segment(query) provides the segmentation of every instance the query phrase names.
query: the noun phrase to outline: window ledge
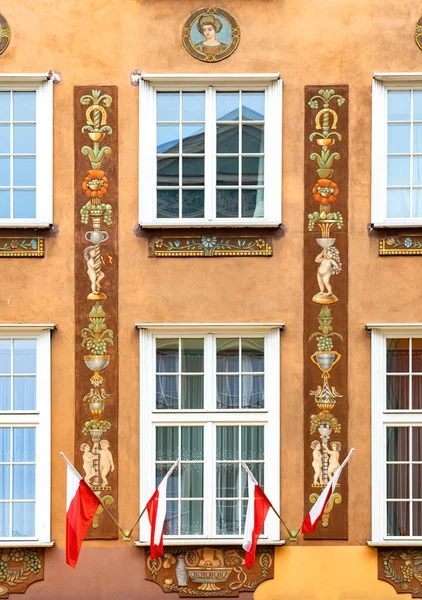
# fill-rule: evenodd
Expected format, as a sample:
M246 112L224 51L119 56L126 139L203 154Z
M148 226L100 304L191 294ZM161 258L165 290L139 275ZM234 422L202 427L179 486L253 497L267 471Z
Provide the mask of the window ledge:
M56 543L53 541L48 542L32 541L25 541L21 540L13 541L14 540L2 541L0 539L0 548L6 548L29 547L33 548L38 547L53 547Z
M235 539L230 539L224 538L220 539L214 538L182 538L178 539L164 539L164 546L237 546L241 546L243 541L241 538ZM258 540L257 545L270 546L280 546L285 545L285 539L277 540L269 540L261 539L263 540ZM150 541L135 541L134 544L137 547L150 547Z
M17 221L5 220L0 219L0 228L15 229L49 229L54 225L51 223L42 221L30 220Z
M422 229L422 219L391 219L389 220L371 223L371 227L374 229L386 229L403 228Z
M206 228L278 228L282 226L281 221L249 220L245 220L241 222L237 221L210 221L206 220L186 222L170 220L172 221L163 221L140 222L139 224L142 229L167 229Z
M366 542L369 547L401 547L399 546L408 547L422 547L422 540L414 540L410 539L406 541L402 540L376 541L368 541Z

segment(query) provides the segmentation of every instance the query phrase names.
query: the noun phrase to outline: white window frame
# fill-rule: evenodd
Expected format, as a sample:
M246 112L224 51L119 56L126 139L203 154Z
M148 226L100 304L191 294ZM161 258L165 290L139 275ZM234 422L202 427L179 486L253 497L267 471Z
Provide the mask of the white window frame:
M371 198L371 223L374 228L397 227L422 227L422 218L387 218L387 99L388 91L401 89L406 90L422 90L422 73L375 73L373 78L372 91L372 175Z
M386 426L401 426L422 425L422 410L386 410L386 371L387 367L386 350L386 340L390 338L413 337L422 337L422 324L387 324L369 324L365 327L371 331L372 425L372 539L369 545L395 546L402 545L422 545L422 536L387 536L386 459Z
M155 426L163 424L186 425L202 425L215 428L215 424L234 425L265 425L264 460L264 470L265 492L275 507L279 507L280 497L280 329L284 326L246 325L241 326L229 325L213 326L186 324L182 325L153 326L138 325L140 338L140 511L144 508L155 488ZM207 337L213 337L212 346L215 351L215 337L265 337L265 409L255 409L207 410L206 405L203 410L180 410L170 411L155 409L155 338L160 337ZM204 471L204 498L208 498L204 507L204 529L214 527L216 517L215 496L215 448L212 447L213 454ZM241 535L227 536L209 535L205 534L200 536L164 536L164 544L171 545L207 543L240 544L242 539ZM280 538L280 523L273 511L269 511L265 525L265 534L259 538L262 543L285 543ZM212 372L205 368L205 387L212 389L211 398L215 398L215 352L207 359L213 363ZM150 537L150 526L146 518L140 523L140 541L137 545L148 545ZM204 447L205 454L208 448Z
M139 220L141 227L156 227L160 228L173 227L277 227L281 224L282 214L281 189L282 151L282 82L278 74L257 74L241 75L237 74L199 75L142 74L139 83ZM203 91L212 87L219 91L236 91L240 89L250 91L265 91L265 122L264 129L265 151L264 190L264 218L212 218L215 211L215 183L208 184L205 188L205 218L156 218L156 91ZM212 102L212 113L209 118L205 115L206 140L205 157L215 156L215 135L209 130L215 119L215 107Z
M37 375L36 388L37 406L36 410L0 411L0 426L21 426L36 427L36 435L35 528L35 537L0 537L0 547L41 546L52 546L50 525L51 507L51 332L56 325L0 325L0 339L37 339Z
M0 227L7 228L26 228L30 227L47 228L53 223L53 81L48 78L48 74L4 74L0 75L0 91L36 91L36 97L36 218L0 218Z

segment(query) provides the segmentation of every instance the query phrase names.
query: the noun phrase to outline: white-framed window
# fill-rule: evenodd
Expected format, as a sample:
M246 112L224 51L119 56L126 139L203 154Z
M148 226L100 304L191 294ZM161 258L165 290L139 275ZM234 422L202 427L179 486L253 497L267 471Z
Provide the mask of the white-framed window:
M410 325L395 326L389 325L371 325L372 357L372 541L399 543L408 540L422 541L422 326Z
M376 73L373 80L372 97L372 209L371 220L374 227L395 227L399 226L416 227L422 226L422 73L383 74Z
M0 74L0 227L48 227L52 222L52 193L53 175L52 171L53 153L53 84L46 75L30 74L20 75Z
M209 327L197 326L140 327L141 414L140 501L142 509L156 487L174 462L181 461L169 479L167 490L167 511L164 531L166 543L194 540L237 542L242 538L247 501L247 479L240 461L245 461L275 506L279 506L279 453L279 358L280 328L260 326L231 326ZM269 513L262 538L267 541L277 541L281 538L278 518ZM151 531L147 522L142 522L139 538L146 542Z
M51 329L55 326L0 326L0 544L23 545L50 543L50 503L51 481L50 469L51 451L50 444L51 438L50 345Z
M232 226L278 226L281 222L281 178L282 82L277 75L143 75L140 81L140 141L139 218L142 227Z

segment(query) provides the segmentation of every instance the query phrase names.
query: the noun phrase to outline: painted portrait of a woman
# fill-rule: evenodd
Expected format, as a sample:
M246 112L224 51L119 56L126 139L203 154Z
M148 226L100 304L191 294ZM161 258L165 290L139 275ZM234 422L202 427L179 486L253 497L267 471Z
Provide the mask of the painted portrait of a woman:
M227 47L227 45L217 39L217 34L222 30L222 24L219 19L210 14L201 16L196 25L199 32L205 39L196 44L195 47L199 52L209 55L210 54L216 55L222 53Z

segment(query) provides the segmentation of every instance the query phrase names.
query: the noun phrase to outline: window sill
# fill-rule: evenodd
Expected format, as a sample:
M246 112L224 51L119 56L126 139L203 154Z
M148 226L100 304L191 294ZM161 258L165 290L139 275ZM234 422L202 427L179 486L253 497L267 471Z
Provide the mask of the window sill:
M369 547L397 547L401 546L406 547L422 547L422 540L416 540L410 539L406 541L404 540L375 541L368 541L366 542Z
M422 219L391 219L383 221L371 223L371 227L374 229L383 229L406 228L422 228Z
M279 228L282 224L278 221L269 221L257 219L252 220L246 219L241 222L237 220L223 220L219 221L211 220L202 220L198 221L194 220L190 221L167 220L146 222L140 222L139 224L142 229L168 229L205 228Z
M241 546L243 541L241 538L236 539L220 538L222 539L212 538L182 538L178 539L164 539L164 546ZM257 545L272 546L280 546L285 545L285 539L277 540L270 540L262 539L258 541ZM150 547L150 541L135 541L134 545L138 547Z
M28 547L33 548L38 547L42 548L43 547L52 547L56 544L54 541L46 542L41 542L36 540L32 541L26 541L20 540L12 541L14 540L0 541L0 548L7 548Z
M52 223L42 221L32 220L12 221L10 220L0 219L0 228L15 229L48 229L52 227Z

